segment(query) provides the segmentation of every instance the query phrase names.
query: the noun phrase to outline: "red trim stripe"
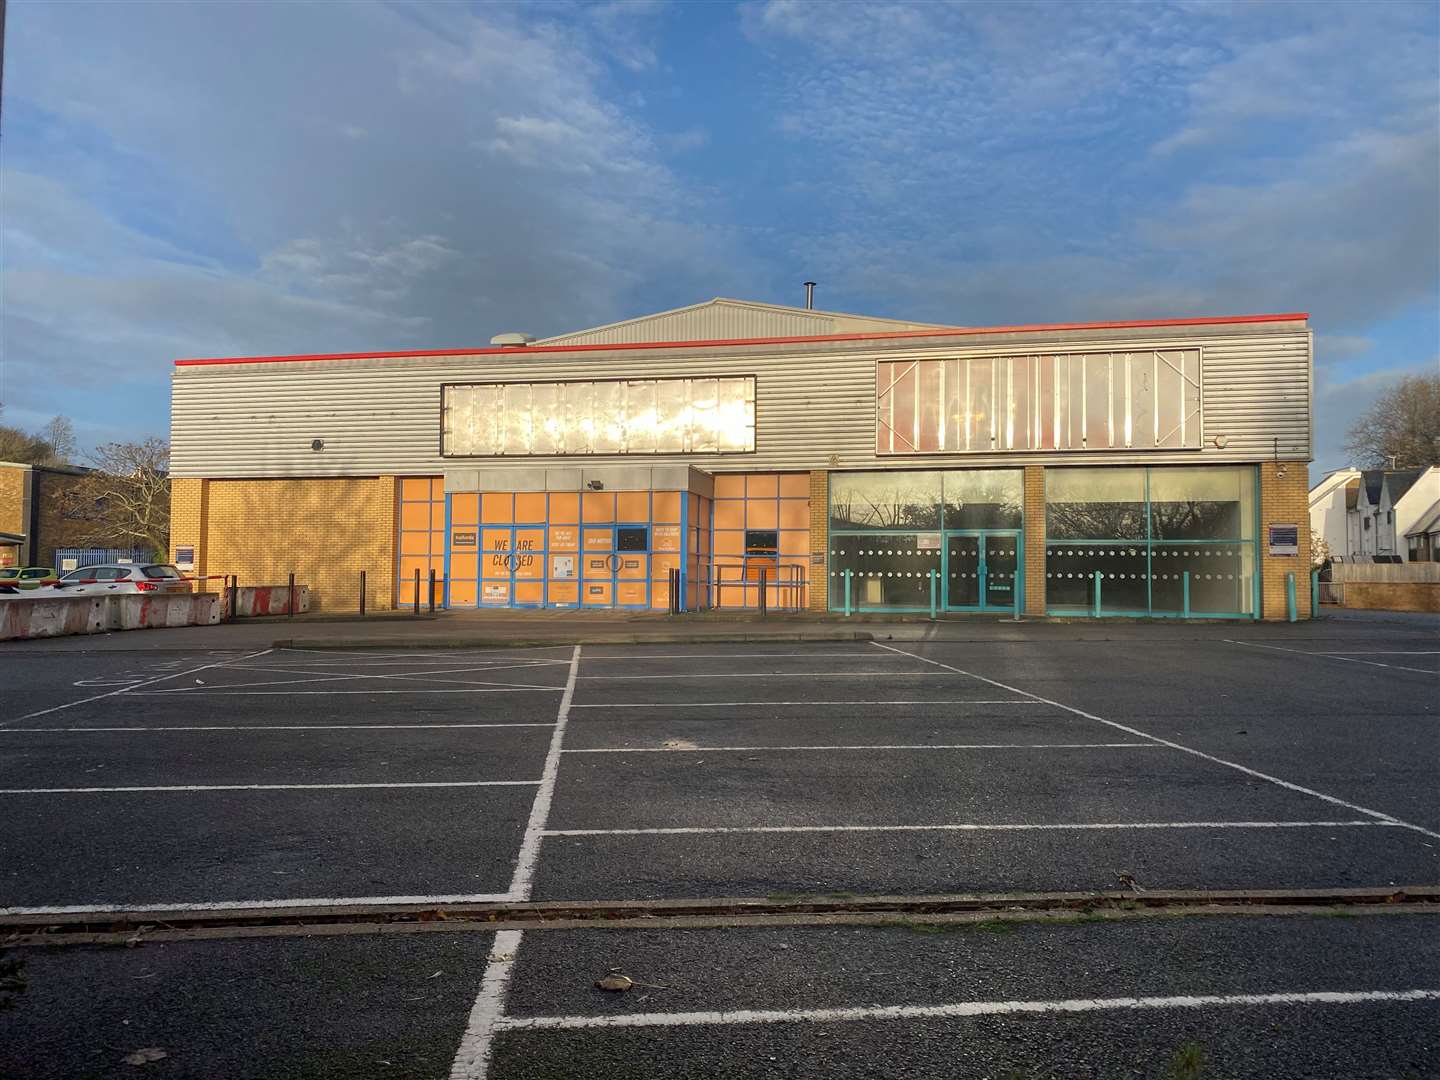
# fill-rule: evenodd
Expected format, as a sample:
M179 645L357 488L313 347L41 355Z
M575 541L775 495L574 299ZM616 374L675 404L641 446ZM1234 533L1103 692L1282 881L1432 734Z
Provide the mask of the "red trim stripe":
M366 352L183 359L174 361L176 366L194 366L341 360L554 353L779 345L821 342L875 341L972 336L1005 333L1243 324L1267 322L1305 321L1309 313L1292 313L1129 321L1023 325L992 327L972 327L896 332L634 343L443 349L410 351Z

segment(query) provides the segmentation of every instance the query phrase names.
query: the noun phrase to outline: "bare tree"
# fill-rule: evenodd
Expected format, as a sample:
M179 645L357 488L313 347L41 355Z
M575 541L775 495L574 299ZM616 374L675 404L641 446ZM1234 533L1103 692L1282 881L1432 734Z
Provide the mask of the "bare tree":
M53 463L63 464L72 462L76 456L78 448L73 423L64 415L56 415L36 434L50 446Z
M40 431L32 433L13 426L0 426L0 460L30 465L50 465L67 463L75 456L76 442L73 426L68 418L57 414Z
M170 505L168 468L169 448L167 441L153 437L138 443L113 443L102 445L90 457L93 470L65 490L62 514L77 525L76 546L111 546L119 542L146 549L162 558L169 545Z
M1346 447L1357 466L1373 468L1400 468L1440 464L1440 375L1414 375L1404 377L1392 388L1381 396L1352 426Z

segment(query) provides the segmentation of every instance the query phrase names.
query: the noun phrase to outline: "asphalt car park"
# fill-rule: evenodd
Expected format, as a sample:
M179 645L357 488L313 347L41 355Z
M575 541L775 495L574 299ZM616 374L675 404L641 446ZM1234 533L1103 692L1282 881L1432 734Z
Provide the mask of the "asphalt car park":
M1182 639L1143 633L962 642L597 646L491 651L266 651L177 655L132 672L123 657L24 656L25 684L0 714L4 849L0 904L8 913L426 902L830 897L1078 890L1397 888L1440 883L1440 738L1435 635L1429 627L1237 627ZM157 1076L648 1076L1161 1076L1185 1055L1202 1055L1218 1076L1431 1076L1440 1068L1440 961L1436 915L1398 913L1342 918L1298 914L996 924L503 930L169 942L120 951L76 946L25 949L32 987L0 1026L0 1075L112 1076L119 1047L166 1046ZM615 968L637 980L624 994L594 989L594 980ZM106 1008L88 1008L79 987L95 987Z

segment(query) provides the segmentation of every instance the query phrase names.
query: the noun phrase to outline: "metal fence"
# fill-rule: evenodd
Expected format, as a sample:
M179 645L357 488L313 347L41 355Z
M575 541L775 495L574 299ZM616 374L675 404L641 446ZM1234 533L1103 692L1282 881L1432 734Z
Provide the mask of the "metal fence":
M762 616L770 612L796 612L806 610L809 584L806 565L802 563L779 563L773 566L718 565L701 568L698 573L687 575L682 590L680 571L672 568L669 577L670 613L675 614L690 610L757 610ZM690 603L686 591L695 596L695 603Z
M128 565L153 562L153 552L142 549L86 549L67 548L54 550L55 569L61 573L68 572L90 566L116 564Z

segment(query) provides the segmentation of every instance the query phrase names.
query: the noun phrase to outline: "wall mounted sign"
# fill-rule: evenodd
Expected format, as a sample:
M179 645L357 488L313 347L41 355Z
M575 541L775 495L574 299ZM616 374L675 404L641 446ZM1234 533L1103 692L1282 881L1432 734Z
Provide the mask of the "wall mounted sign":
M921 533L917 535L916 546L918 550L933 550L937 551L941 549L941 535L938 533Z
M509 597L509 589L508 585L502 584L488 584L484 586L483 595L486 600L499 600L508 601Z
M1273 556L1294 556L1299 554L1298 535L1298 526L1294 524L1271 524L1268 528L1268 542L1269 554Z
M477 533L473 532L454 532L452 535L452 547L474 547L477 543Z
M575 557L570 555L562 555L560 556L552 556L552 564L551 575L552 579L573 579L575 575Z
M587 590L589 595L604 595L606 590L605 585L590 585Z
M178 569L187 570L193 570L195 561L195 546L177 546L176 551L175 565Z

